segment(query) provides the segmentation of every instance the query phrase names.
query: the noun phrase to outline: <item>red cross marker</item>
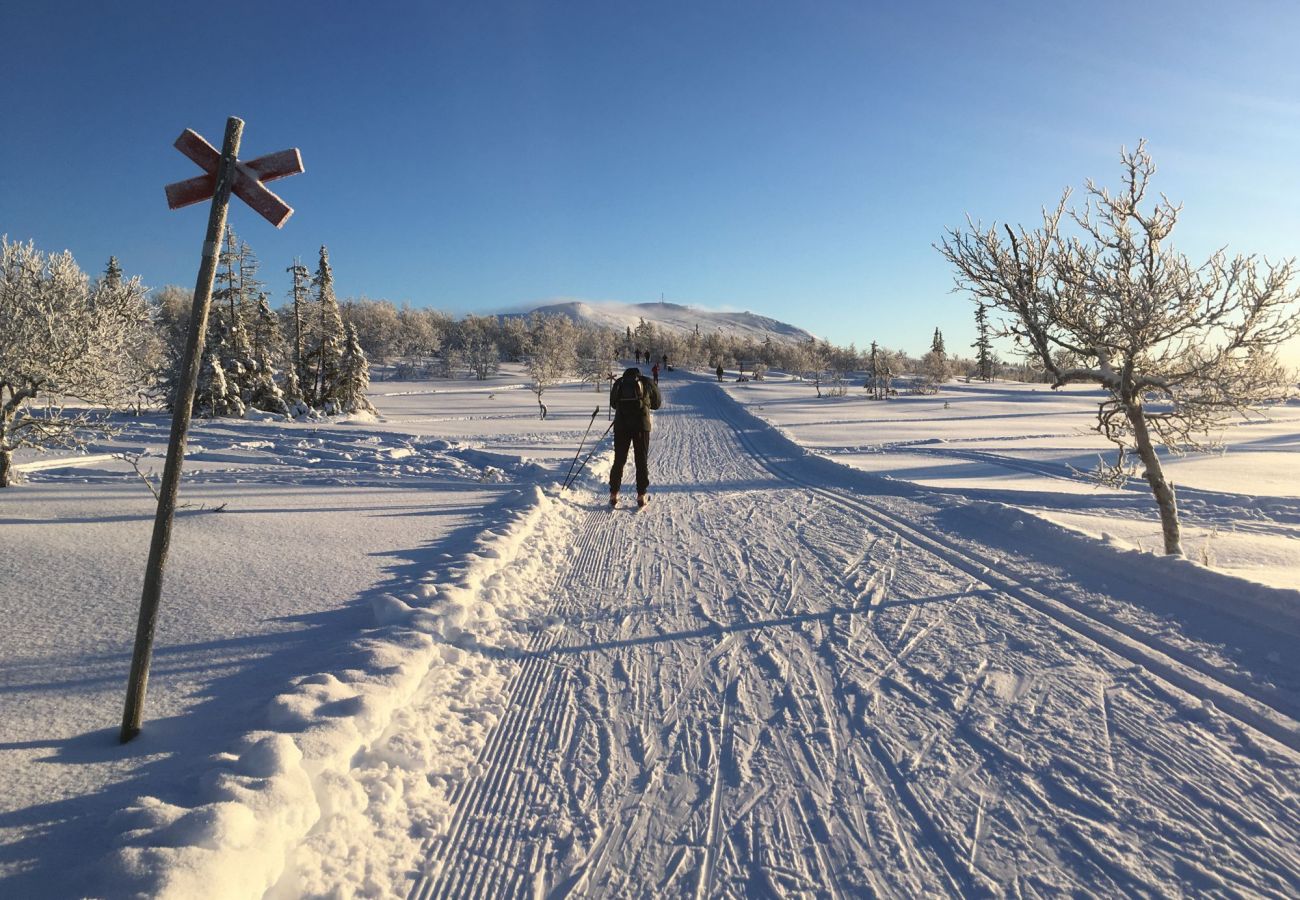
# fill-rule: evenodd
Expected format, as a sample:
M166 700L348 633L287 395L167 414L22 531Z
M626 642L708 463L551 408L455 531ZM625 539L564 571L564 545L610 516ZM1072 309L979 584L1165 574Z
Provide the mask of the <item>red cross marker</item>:
M294 212L283 200L264 186L265 182L305 172L299 150L294 148L262 156L247 162L236 161L232 191L278 229ZM185 129L173 145L208 173L168 185L165 189L170 209L175 209L210 199L215 192L217 171L221 156L220 152L193 130Z

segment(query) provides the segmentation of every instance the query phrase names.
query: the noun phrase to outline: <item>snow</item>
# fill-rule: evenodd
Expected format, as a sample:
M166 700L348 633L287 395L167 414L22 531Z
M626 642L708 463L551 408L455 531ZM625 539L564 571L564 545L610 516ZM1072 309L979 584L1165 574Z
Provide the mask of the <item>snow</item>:
M1089 477L1101 454L1113 458L1114 448L1092 430L1099 392L1075 386L1054 391L1044 385L949 382L937 396L902 395L885 402L873 402L857 387L846 397L816 399L812 385L777 376L762 382L728 383L727 391L754 413L809 449L856 469L974 499L994 499L1014 506L1024 513L1121 546L1157 552L1163 548L1158 517L1146 483L1137 477L1122 489L1100 487ZM1163 457L1167 475L1177 488L1187 556L1245 579L1277 587L1300 588L1300 428L1300 403L1268 410L1267 418L1241 423L1217 436L1223 447L1219 453Z
M472 885L490 895L766 894L1239 893L1288 896L1300 888L1300 674L1296 544L1300 407L1225 433L1223 455L1169 460L1185 515L1188 560L1159 557L1154 507L1140 484L1101 490L1080 474L1106 446L1087 430L1095 396L1022 385L948 384L939 395L870 402L861 393L817 399L811 385L780 377L740 384L674 372L652 439L651 508L608 510L603 498L607 442L570 493L556 489L603 394L576 383L548 390L545 422L514 368L488 382L375 382L376 415L322 421L214 420L194 425L142 733L126 747L115 742L153 501L119 450L159 465L168 422L148 415L77 461L22 456L27 482L0 495L0 581L7 628L0 646L0 892L7 896L458 896Z

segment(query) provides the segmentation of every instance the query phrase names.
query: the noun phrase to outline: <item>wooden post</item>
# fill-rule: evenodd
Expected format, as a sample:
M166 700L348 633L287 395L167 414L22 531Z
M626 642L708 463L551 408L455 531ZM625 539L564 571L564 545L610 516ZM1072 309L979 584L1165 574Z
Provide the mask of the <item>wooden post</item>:
M159 493L159 499L145 577L120 738L122 743L128 742L140 732L164 568L169 547L183 459L201 362L219 247L225 229L229 200L235 177L238 153L244 122L232 116L227 122L195 291L181 377L177 390L168 450Z

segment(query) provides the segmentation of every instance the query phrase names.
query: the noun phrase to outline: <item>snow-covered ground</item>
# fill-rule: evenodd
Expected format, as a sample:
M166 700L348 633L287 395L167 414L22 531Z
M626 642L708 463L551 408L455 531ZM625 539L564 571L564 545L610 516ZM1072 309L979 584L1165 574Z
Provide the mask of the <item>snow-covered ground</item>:
M1295 585L1297 408L1227 434L1224 456L1173 461L1192 559L1157 557L1153 506L1141 490L1098 490L1070 468L1089 469L1104 446L1087 432L1091 398L1016 385L953 385L935 398L814 398L811 386L783 380L735 385L673 372L652 443L654 502L642 513L605 506L606 446L572 493L554 489L603 394L577 384L549 392L546 422L514 371L489 382L375 383L378 421L291 424L224 420L196 425L169 568L144 734L123 748L116 737L153 501L131 468L105 453L158 447L167 423L147 417L76 466L29 466L28 483L0 497L0 598L9 627L0 638L0 888L4 896L698 896L1219 893L1293 897L1300 889L1300 598Z
M805 447L856 469L932 488L958 496L1009 504L1029 514L1122 547L1161 553L1163 548L1157 511L1146 482L1137 476L1122 490L1099 486L1091 476L1101 454L1113 461L1115 449L1094 430L1099 392L1074 386L1054 391L1044 384L949 382L938 395L904 395L874 402L857 386L847 396L817 398L813 385L777 376L761 382L727 383L728 392L747 408ZM1300 588L1300 402L1291 402L1213 435L1218 452L1172 457L1163 453L1167 476L1175 483L1184 531L1184 548L1189 558L1244 579L1281 587Z

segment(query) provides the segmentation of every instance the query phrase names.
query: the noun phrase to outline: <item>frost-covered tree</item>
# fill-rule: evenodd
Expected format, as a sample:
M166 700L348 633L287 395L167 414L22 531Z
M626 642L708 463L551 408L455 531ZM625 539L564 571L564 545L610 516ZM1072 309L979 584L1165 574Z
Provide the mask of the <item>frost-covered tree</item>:
M805 381L809 381L814 385L818 399L822 397L822 386L827 377L830 360L830 352L826 342L812 338L801 345L801 352L797 358L799 362L798 373Z
M249 376L247 405L264 411L288 415L292 413L288 399L278 383L277 362L285 356L285 346L277 318L263 293L258 299L254 317L252 370Z
M344 328L334 288L334 280L326 246L322 245L319 252L318 267L312 280L315 291L315 305L318 318L318 342L311 352L311 357L315 365L313 373L314 380L310 395L312 404L321 408L338 407L340 398L338 392L345 337Z
M453 358L457 364L468 368L478 380L485 380L498 371L500 362L500 352L494 337L496 321L494 317L467 315L455 328L451 348Z
M873 340L868 356L867 377L865 385L870 392L873 399L886 400L893 391L892 383L899 371L894 353L880 346Z
M993 226L950 231L937 248L955 268L957 286L1003 314L1002 331L1030 351L1058 386L1074 383L1099 385L1108 395L1099 406L1097 430L1119 448L1115 464L1098 469L1102 477L1125 478L1131 473L1127 454L1136 452L1160 511L1165 553L1182 554L1175 488L1165 477L1157 445L1176 453L1206 447L1207 433L1227 420L1280 398L1288 390L1286 374L1273 355L1280 344L1300 333L1294 259L1272 263L1241 255L1229 258L1220 250L1198 265L1173 249L1169 241L1181 209L1164 198L1147 204L1147 188L1156 168L1141 142L1134 151L1121 150L1122 188L1114 194L1088 180L1084 208L1067 209L1068 189L1054 209L1044 209L1042 226L1031 230L1004 226L1006 238ZM1062 365L1058 350L1071 352L1074 364Z
M542 399L546 390L574 370L577 363L574 336L574 326L570 320L562 316L536 315L530 318L528 353L525 364L527 372L531 380L531 388L537 397L540 418L545 419L548 411Z
M257 303L263 295L263 283L255 277L260 265L250 246L238 238L232 227L227 226L215 278L205 352L220 352L222 370L230 390L237 391L245 404L249 404L253 395L258 389L258 353L256 334L251 328L255 320Z
M337 392L338 413L352 413L362 411L373 412L374 408L367 396L370 380L369 363L355 328L350 323L346 327L345 345L340 370L340 379Z
M207 417L227 417L238 418L244 415L246 408L236 387L227 380L221 361L222 355L220 345L218 347L205 352L199 374L194 406L196 414Z
M95 409L68 410L69 401L76 400L97 408L114 409L130 402L140 387L140 370L129 352L150 325L138 277L123 281L117 271L113 285L106 276L94 288L68 252L48 255L28 244L14 243L0 235L0 488L12 483L12 452L25 447L80 449L94 433L108 430L106 419Z
M284 382L281 392L283 396L288 416L295 418L309 414L311 410L304 397L301 385L294 367L291 366L285 370Z
M578 338L577 353L579 358L578 371L583 380L592 382L598 392L602 389L602 384L617 367L617 332L604 329L583 329Z
M940 387L949 377L950 369L943 338L940 330L936 328L933 335L931 349L921 360L919 390L923 393L936 393Z
M155 324L155 307L150 304L147 291L138 278L124 279L117 258L110 257L104 273L93 288L92 299L97 306L118 309L124 319L138 323L122 347L124 376L135 387L130 404L136 414L140 414L145 403L157 396L156 389L167 361L164 342Z
M346 325L350 325L356 330L358 339L368 358L382 365L399 352L399 321L397 308L389 301L364 298L348 299L341 304L342 317Z
M312 381L305 360L305 349L307 337L307 312L309 301L310 271L296 256L293 264L285 269L291 275L290 303L288 310L292 343L292 363L289 367L294 373L294 381L299 387L299 394L301 398L301 386Z

